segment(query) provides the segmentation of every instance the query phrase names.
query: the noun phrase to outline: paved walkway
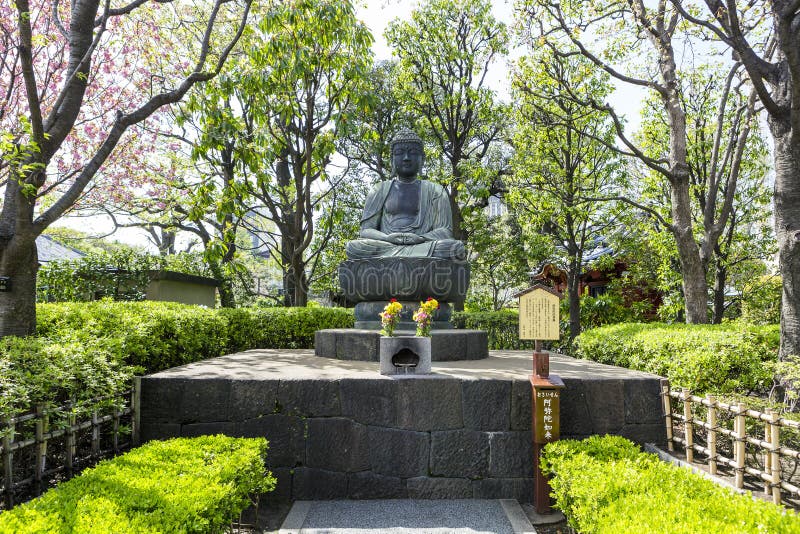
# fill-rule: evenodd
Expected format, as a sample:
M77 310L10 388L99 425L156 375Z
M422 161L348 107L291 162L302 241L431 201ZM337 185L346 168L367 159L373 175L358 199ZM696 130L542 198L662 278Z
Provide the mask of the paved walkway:
M490 534L509 534L536 533L517 500L348 500L344 501L296 501L280 529L280 534L366 534L371 533Z
M401 375L394 377L378 374L378 362L339 360L315 356L313 350L305 349L290 350L284 349L256 349L205 360L166 370L149 376L156 378L190 378L238 380L301 380L305 379L322 380L332 380L344 378L362 378L391 381L400 378L417 378L413 376L405 377ZM491 351L487 359L432 363L433 371L432 377L452 377L462 379L528 380L532 370L532 351ZM550 372L564 379L620 380L630 378L659 378L651 374L551 353Z

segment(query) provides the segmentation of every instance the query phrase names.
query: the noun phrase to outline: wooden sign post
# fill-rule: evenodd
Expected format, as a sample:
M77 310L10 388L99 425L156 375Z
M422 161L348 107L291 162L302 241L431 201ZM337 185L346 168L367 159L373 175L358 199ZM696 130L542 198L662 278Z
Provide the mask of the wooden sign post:
M515 295L519 300L519 319L520 339L531 339L535 341L535 350L533 356L533 370L530 380L532 388L532 426L535 481L534 494L534 504L537 513L542 514L550 513L550 487L547 479L540 467L540 455L545 444L557 440L560 435L560 406L561 390L565 387L563 382L558 376L549 374L549 353L541 349L541 340L558 340L560 336L559 327L559 302L562 295L551 288L541 285L536 285Z

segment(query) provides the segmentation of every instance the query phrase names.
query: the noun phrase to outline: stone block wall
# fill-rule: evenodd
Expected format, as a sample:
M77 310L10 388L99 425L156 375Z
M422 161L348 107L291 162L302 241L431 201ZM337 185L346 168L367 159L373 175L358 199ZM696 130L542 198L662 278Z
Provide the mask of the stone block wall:
M277 380L236 380L154 376L141 378L141 431L143 440L217 433L247 437L266 437L269 441L268 465L279 480L275 497L296 499L381 498L511 498L531 503L533 486L531 431L531 385L525 380L462 379L444 376ZM592 434L620 434L639 443L665 443L665 432L657 378L628 378L620 379L565 379L561 411L562 437L582 438Z

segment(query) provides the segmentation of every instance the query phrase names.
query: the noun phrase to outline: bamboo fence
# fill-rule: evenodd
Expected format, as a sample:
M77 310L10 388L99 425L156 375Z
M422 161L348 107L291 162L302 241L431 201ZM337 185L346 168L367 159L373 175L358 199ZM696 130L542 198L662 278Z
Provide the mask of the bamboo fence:
M79 418L74 413L74 403L54 407L39 403L30 413L0 418L0 456L3 476L0 487L0 497L8 510L14 505L16 491L23 491L39 496L46 488L49 480L56 476L66 480L78 473L80 469L103 457L117 454L138 441L138 379L132 389L117 396L101 397L86 403L91 407L86 416ZM121 421L129 418L131 423L130 439L126 443L122 441ZM81 439L89 442L83 447L78 446ZM19 472L29 476L18 477ZM112 405L106 409L100 406Z
M792 429L800 432L800 422L781 417L779 413L773 410L765 412L749 409L743 403L725 403L710 395L703 397L692 395L688 389L672 390L667 380L662 380L662 397L666 423L668 451L674 451L674 445L678 444L684 447L687 462L695 463L694 453L698 452L706 456L709 473L715 476L720 465L733 469L735 487L740 489L744 487L745 474L753 477L764 484L764 491L777 504L781 504L781 491L800 497L800 488L785 479L781 458L800 459L800 452L781 445L781 429ZM747 445L753 447L762 460L755 466L746 464ZM763 440L753 433L749 436L747 430L748 421L763 426ZM727 457L719 445L721 437L730 440L731 457ZM732 428L722 427L721 418L729 416L733 418ZM706 408L705 418L694 415L693 406ZM696 442L695 437L700 437L705 430L705 446ZM675 434L681 423L683 427L683 438ZM680 409L674 412L672 399L676 399Z

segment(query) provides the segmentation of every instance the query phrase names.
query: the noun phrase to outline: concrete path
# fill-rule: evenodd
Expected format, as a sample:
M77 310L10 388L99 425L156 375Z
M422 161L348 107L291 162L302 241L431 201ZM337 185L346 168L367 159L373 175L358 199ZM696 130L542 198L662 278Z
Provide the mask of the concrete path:
M343 501L296 501L280 529L280 534L375 534L379 533L482 534L509 534L536 533L517 500L347 500Z

